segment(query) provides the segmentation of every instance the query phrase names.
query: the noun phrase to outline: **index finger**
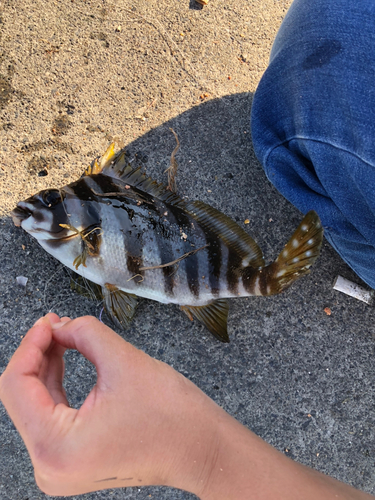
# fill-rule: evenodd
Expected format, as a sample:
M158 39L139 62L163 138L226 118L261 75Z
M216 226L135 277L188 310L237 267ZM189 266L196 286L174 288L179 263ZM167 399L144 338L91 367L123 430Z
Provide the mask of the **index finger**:
M145 357L146 355L127 342L111 329L93 317L89 316L85 316L73 320L63 325L58 324L53 327L53 338L60 344L70 349L76 349L92 363L95 365L98 375L97 384L100 388L103 383L107 388L113 382L117 381L121 368L126 360L128 366L140 356Z

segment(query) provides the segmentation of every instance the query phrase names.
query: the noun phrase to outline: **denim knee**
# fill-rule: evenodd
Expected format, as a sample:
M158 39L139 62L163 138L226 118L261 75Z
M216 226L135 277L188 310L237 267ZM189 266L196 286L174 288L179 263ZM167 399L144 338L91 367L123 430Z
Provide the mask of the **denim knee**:
M269 66L262 78L254 97L251 120L252 134L255 151L268 177L284 196L303 212L313 209L319 213L326 231L327 238L344 259L371 287L375 288L375 95L373 79L375 64L375 3L371 0L352 2L345 0L295 0L281 26L272 50Z

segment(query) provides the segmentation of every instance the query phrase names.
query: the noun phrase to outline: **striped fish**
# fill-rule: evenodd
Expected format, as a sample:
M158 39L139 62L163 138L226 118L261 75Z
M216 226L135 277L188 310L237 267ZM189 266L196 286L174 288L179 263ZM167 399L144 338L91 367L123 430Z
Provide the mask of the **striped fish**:
M101 293L106 311L116 324L125 328L133 316L137 303L137 297L143 297L161 302L178 304L190 319L197 318L221 341L228 342L227 325L228 307L227 298L272 295L282 292L299 277L305 275L318 257L322 242L323 230L319 218L315 212L308 213L276 260L269 265L265 265L261 249L247 233L223 213L200 201L185 201L140 171L127 165L124 150L116 153L112 144L101 159L93 163L79 180L61 188L44 190L24 201L19 202L12 215L15 224L34 236L43 248L65 265L96 286Z

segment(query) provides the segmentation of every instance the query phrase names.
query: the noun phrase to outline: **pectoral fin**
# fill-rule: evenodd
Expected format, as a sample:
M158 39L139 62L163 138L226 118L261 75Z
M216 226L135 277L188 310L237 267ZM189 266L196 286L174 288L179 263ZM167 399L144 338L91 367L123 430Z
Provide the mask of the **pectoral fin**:
M138 304L138 301L136 296L123 291L119 289L114 285L107 283L102 287L102 291L104 300L104 308L110 318L118 328L126 329L129 325L135 313L136 308Z
M85 297L93 300L97 300L101 301L103 298L102 291L102 287L91 281L72 271L71 272L71 278L70 285L71 289L75 291L81 295Z
M229 307L227 301L224 299L219 299L203 306L181 306L181 308L191 320L193 320L193 316L199 321L217 338L221 341L227 343L229 342L229 337L227 331L227 320Z

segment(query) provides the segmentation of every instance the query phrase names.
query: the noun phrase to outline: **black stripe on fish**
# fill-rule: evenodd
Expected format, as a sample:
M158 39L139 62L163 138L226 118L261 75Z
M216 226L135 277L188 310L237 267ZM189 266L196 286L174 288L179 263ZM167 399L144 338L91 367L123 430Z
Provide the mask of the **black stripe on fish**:
M123 238L127 269L132 274L144 274L138 270L143 266L143 232L141 227L132 221L135 216L135 211L125 204L123 204L118 208L120 209L114 211L120 229L123 234ZM113 208L114 204L112 204Z
M82 178L76 182L70 184L69 187L80 200L85 201L92 201L97 199L91 188L87 183L86 178Z
M268 281L268 275L266 271L265 273L265 268L263 268L259 270L259 288L260 294L264 296L269 294L268 293L267 287Z
M212 294L215 296L219 296L220 286L220 276L222 260L221 241L213 236L206 234L206 242L208 245L207 249L209 281Z
M102 232L101 228L102 224L102 219L100 213L100 205L93 200L97 200L92 188L87 181L87 176L69 186L77 197L82 203L85 209L82 213L84 214L83 218L81 222L83 228L81 232L82 242L82 254L84 257L84 263L86 254L92 257L98 256L100 252L100 247L102 239ZM90 201L90 203L85 204L85 201Z
M161 264L165 264L172 261L174 259L170 257L173 256L173 249L171 243L167 239L166 240L161 232L160 234L156 233L156 241L157 243L160 261ZM169 296L173 296L174 281L174 275L175 269L173 266L161 267L163 273L164 283L164 292Z
M154 224L154 231L153 235L156 239L158 249L159 261L161 265L174 261L175 255L174 257L173 247L170 240L172 232L171 226L177 223L172 213L169 212L165 204L156 199L153 204L153 210L158 219L150 219ZM161 267L163 275L164 283L164 291L168 296L173 297L174 293L173 292L175 281L174 277L176 269L174 266Z
M81 233L82 239L83 245L84 243L84 248L89 256L94 257L98 256L100 252L100 248L102 240L102 232L100 223L96 223L86 228Z
M242 270L242 282L245 289L248 294L252 295L259 295L260 291L259 284L259 274L261 270L249 266Z
M89 188L90 186L93 193L97 193L96 198L100 200L103 213L103 217L109 203L114 210L115 217L118 224L118 228L122 233L126 258L126 263L129 273L134 275L143 273L138 270L143 264L143 232L132 223L135 212L133 208L129 207L126 197L127 193L124 192L123 188L116 183L113 178L100 174L83 177L80 182L84 181ZM132 199L129 203L134 203ZM120 200L120 205L117 204Z
M159 254L160 263L165 264L174 260L174 256L173 247L170 240L171 233L171 229L166 226L164 220L165 219L171 224L176 224L173 214L164 215L166 209L165 204L160 204L158 201L155 205L155 210L157 211L159 218L159 222L157 225L157 229L154 233L156 238ZM174 266L162 267L164 282L164 292L169 296L173 296L173 292L175 281L174 276L176 269Z
M199 277L198 258L197 254L193 254L185 259L185 266L186 272L189 288L191 292L195 297L199 297Z
M240 268L242 263L242 259L235 250L229 247L227 269L226 278L229 291L234 294L238 294L238 283L240 272Z
M44 241L44 245L47 246L52 249L56 249L65 244L66 242L67 241L62 238L60 239L49 239Z
M142 231L138 229L133 225L130 236L128 231L121 229L123 236L124 247L126 255L126 263L128 271L132 274L144 274L139 271L139 267L142 267L143 263L143 236ZM118 222L121 223L121 220Z
M173 297L173 290L175 282L174 279L174 269L170 267L165 267L161 269L163 269L164 283L164 291L168 296Z
M138 256L130 255L128 251L127 256L127 268L129 272L135 274L133 275L140 274L139 267L141 267L142 263L142 258Z
M186 276L190 292L196 297L199 297L199 269L198 254L192 254L183 261L185 266ZM170 211L174 218L181 231L185 232L187 235L191 230L191 219L182 210L177 207L173 205L168 205L168 211Z
M124 190L123 192L122 186L118 186L114 179L110 177L100 174L95 174L97 175L92 175L82 179L89 185L92 183L95 183L94 191L98 194L109 194L113 195L115 193L120 193L122 197L124 194Z
M60 209L60 206L58 211L53 211L52 214L53 215L52 220L51 228L50 229L51 233L55 233L57 236L59 232L60 233L64 233L62 231L63 227L59 225L62 224L69 224L69 219L64 209L65 207L61 206L62 209ZM61 237L65 235L61 234Z

